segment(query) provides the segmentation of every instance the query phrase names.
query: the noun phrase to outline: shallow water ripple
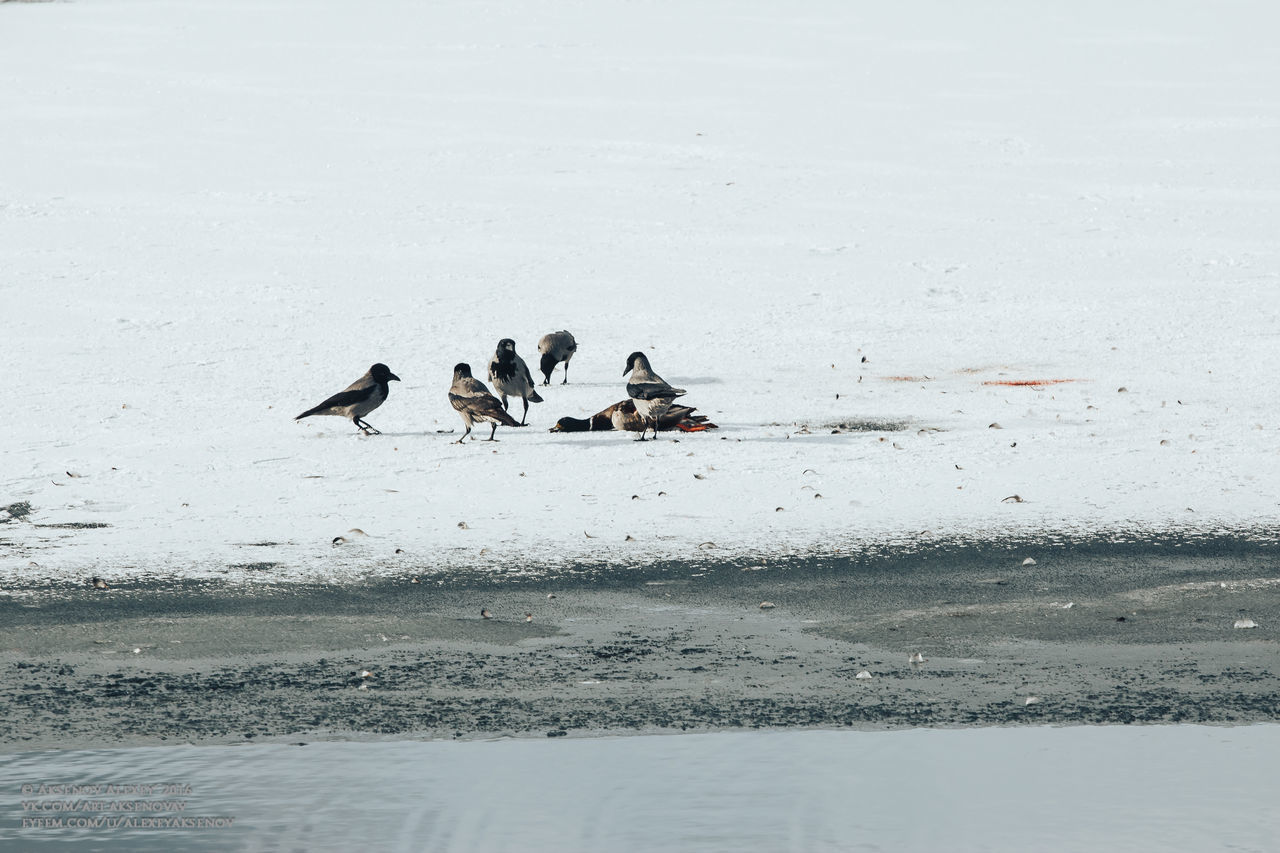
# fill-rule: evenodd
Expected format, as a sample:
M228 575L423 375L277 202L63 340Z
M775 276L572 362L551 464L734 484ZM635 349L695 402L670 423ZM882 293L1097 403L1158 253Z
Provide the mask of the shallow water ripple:
M882 732L791 731L537 741L315 743L44 752L10 756L0 774L0 850L308 850L482 851L514 848L529 851L649 850L744 851L885 850L1020 851L1028 849L1109 850L1264 851L1280 833L1279 786L1271 769L1280 757L1280 725L1240 726L1008 728ZM66 800L185 802L185 818L234 817L231 827L187 829L132 827L86 829L23 826L23 804ZM137 785L156 783L189 784L189 794L59 796L21 793L28 785Z

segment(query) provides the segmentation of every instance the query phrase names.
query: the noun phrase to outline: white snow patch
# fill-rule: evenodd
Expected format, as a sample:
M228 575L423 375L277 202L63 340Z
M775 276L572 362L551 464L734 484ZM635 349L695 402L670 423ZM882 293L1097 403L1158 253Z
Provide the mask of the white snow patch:
M102 0L92 3L0 4L7 170L0 184L0 347L11 411L0 450L0 504L30 503L23 519L0 514L0 585L83 577L344 578L451 567L524 572L574 565L855 549L949 535L1168 529L1207 531L1271 523L1280 504L1274 366L1279 334L1280 58L1272 44L1280 10L1049 5L1013 17L995 3L865 7L548 1L527 7L432 4ZM568 386L551 385L523 430L499 429L500 444L452 445L462 426L444 397L455 361L482 373L498 339L510 336L535 367L538 336L564 327L580 341ZM623 398L625 356L637 348L721 430L640 445L622 434L549 435L559 416L585 416ZM404 379L369 420L385 434L365 439L343 420L291 418L353 380L378 360ZM369 535L335 549L331 541L355 527ZM1072 379L1038 387L992 383Z

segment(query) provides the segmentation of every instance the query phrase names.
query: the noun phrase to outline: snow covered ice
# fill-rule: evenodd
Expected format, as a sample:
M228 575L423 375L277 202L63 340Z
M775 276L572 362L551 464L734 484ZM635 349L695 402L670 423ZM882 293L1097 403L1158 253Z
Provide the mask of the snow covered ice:
M272 580L470 567L528 572L575 563L848 550L950 536L1269 528L1280 497L1276 436L1280 196L1280 59L1272 42L1280 14L1273 6L1053 3L1013 13L1003 4L702 3L356 4L84 1L0 4L5 167L0 174L0 353L11 410L0 447L0 505L30 504L22 519L0 512L0 583L179 576ZM453 445L462 425L445 398L455 362L483 366L505 336L528 358L541 335L565 328L579 340L570 383L543 388L525 429L499 430L500 443ZM548 434L559 416L585 417L625 397L624 360L635 349L721 429L640 445L629 434ZM403 377L373 417L383 436L361 437L346 420L292 418L377 362ZM369 536L333 547L353 527Z

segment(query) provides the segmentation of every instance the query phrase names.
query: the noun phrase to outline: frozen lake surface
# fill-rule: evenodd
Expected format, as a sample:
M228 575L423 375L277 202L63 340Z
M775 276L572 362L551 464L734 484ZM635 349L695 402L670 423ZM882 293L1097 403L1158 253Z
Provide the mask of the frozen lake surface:
M409 0L317 7L309 2L97 0L89 3L0 3L1 107L10 162L0 187L3 388L24 406L6 425L0 485L0 584L191 577L248 581L344 580L440 570L534 573L567 565L908 547L940 537L1222 532L1272 525L1280 496L1276 431L1280 194L1279 6L1052 2L1012 15L1005 3L931 1L909 8L844 3L548 1L513 9ZM570 384L548 386L524 430L499 430L500 444L453 445L463 426L445 398L454 363L469 362L480 376L501 337L531 359L538 336L564 327L579 340ZM559 416L586 416L623 399L625 357L637 349L721 429L642 445L621 434L549 434ZM348 421L292 418L345 386L378 360L403 379L370 419L385 434L362 439Z
M0 850L168 851L185 850L601 851L1006 851L1268 851L1280 833L1275 764L1280 758L1280 726L999 728L889 732L781 731L671 736L475 742L398 742L271 744L219 747L173 747L29 753L11 756L0 770ZM22 801L48 804L67 800L183 802L185 818L235 818L229 827L197 829L115 829L21 828ZM24 785L165 784L189 785L189 794L19 794ZM79 813L75 818L122 817L122 812ZM45 810L46 819L71 816Z

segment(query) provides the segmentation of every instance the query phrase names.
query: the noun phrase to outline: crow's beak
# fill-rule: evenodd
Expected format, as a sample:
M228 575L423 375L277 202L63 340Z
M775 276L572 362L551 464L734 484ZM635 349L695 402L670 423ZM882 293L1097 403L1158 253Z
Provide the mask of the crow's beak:
M401 381L399 377L393 374L389 374L388 377L389 380Z

